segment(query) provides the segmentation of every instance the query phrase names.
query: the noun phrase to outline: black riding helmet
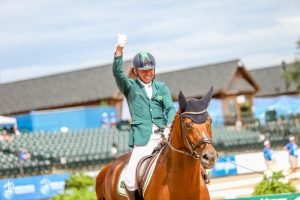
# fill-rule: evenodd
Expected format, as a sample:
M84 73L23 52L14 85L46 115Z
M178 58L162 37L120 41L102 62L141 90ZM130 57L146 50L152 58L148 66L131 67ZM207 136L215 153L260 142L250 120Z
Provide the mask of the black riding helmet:
M133 61L133 68L140 70L145 70L154 69L156 66L154 57L149 53L145 51L142 51L134 56Z

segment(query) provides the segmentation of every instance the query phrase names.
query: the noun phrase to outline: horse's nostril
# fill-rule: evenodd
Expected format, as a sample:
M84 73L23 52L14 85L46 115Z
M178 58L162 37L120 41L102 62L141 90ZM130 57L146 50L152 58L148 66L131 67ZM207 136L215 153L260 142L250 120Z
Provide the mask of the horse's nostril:
M202 158L206 160L209 160L208 156L206 155L208 154L204 154L203 156L202 154Z

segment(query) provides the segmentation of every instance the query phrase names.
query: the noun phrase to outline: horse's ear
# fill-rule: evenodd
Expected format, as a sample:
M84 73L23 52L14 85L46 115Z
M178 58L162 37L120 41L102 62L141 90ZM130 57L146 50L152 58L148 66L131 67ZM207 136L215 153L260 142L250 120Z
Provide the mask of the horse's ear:
M203 97L202 98L201 100L205 106L205 108L207 108L211 99L213 95L213 86L211 86L207 94Z
M181 90L180 91L178 96L179 106L181 111L184 111L186 109L187 103L186 99Z

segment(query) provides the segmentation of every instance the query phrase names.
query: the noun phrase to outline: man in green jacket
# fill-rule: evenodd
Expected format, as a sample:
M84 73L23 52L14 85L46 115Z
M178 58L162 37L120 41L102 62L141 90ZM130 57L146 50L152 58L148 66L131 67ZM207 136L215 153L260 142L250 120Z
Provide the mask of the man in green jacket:
M113 65L113 73L117 86L127 99L128 105L132 120L129 138L129 146L134 147L127 167L125 173L124 181L127 195L130 200L134 199L134 194L137 189L136 178L136 168L138 163L141 158L147 155L150 155L154 149L162 140L161 134L167 139L168 139L170 132L170 127L173 121L175 114L175 110L169 88L163 82L155 81L155 66L156 66L154 58L150 53L143 51L137 54L133 59L133 67L138 79L134 80L127 77L123 70L123 61L122 57L124 48L127 41L127 36L125 35L119 34Z

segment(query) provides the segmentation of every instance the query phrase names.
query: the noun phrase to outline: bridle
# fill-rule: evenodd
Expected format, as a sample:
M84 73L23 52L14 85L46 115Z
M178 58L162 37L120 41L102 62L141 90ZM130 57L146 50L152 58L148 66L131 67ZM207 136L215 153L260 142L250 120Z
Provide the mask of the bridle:
M187 143L189 152L184 151L174 148L168 140L168 143L167 143L171 148L171 149L175 151L186 155L191 156L196 159L200 159L201 157L201 153L200 153L195 149L202 145L205 144L212 144L212 139L208 137L207 138L205 134L204 137L195 144L191 141L187 135L185 123L184 125L183 121L183 117L185 117L185 115L199 115L203 114L208 111L205 108L205 110L198 112L184 112L180 114L180 121L181 133L181 138L184 144Z

